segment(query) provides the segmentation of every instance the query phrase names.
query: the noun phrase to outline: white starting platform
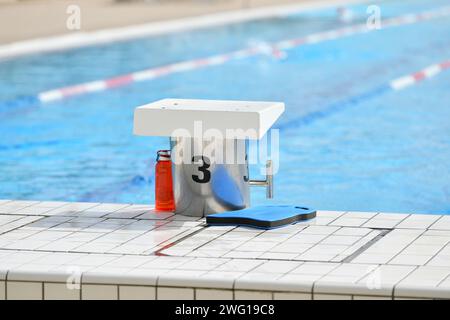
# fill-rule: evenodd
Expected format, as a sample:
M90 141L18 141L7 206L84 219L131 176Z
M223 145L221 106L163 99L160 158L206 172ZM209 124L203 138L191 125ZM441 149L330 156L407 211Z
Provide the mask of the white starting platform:
M202 218L154 212L152 206L124 204L45 202L0 200L0 299L446 299L450 298L450 216L361 212L317 211L316 219L268 231L236 227L206 227Z
M201 123L203 132L212 129L220 133L225 137L228 130L241 130L243 131L252 130L257 134L254 136L247 136L246 139L261 139L264 135L284 111L284 103L279 102L247 101L205 100L177 99L164 99L145 105L136 108L134 116L134 134L146 136L160 136L175 137L180 133L179 129L183 129L189 133L190 137L194 137L196 122Z

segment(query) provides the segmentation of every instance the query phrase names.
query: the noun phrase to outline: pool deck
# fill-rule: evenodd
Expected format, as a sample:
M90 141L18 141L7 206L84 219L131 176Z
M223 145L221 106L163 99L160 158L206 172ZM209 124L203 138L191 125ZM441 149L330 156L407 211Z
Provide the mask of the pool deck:
M167 213L158 213L146 205L50 202L0 200L0 299L254 299L450 299L450 216L433 215L319 211L316 219L269 231L235 227L205 227L204 220Z
M0 0L0 22L8 28L0 28L0 60L14 58L25 55L56 51L115 42L201 28L205 28L271 17L278 17L295 12L367 2L369 0L238 0L216 1L180 1L176 0L162 1L78 0L74 2L70 0L38 0L30 1L8 0ZM80 10L79 29L74 30L68 29L67 24L71 16L67 11L71 5L78 5Z
M300 5L306 8L318 6L348 3L355 2L351 0L238 0L216 1L209 0L203 1L187 0L144 1L94 0L36 0L30 1L8 0L0 0L0 24L8 28L0 28L0 44L3 44L43 37L73 34L79 32L87 32L112 28L119 28L133 25L188 18L227 12L249 11L261 8L273 8L282 5ZM68 10L69 6L75 5L80 8L80 30L70 30L67 26L68 18L75 12Z

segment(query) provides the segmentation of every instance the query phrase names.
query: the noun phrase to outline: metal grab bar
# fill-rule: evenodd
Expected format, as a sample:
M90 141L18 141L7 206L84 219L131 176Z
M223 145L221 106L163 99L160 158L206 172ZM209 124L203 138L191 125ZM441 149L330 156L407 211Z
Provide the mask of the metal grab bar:
M273 197L273 165L272 160L267 160L266 165L266 179L264 180L249 180L249 185L252 186L265 186L266 188L266 198L268 199L272 199Z

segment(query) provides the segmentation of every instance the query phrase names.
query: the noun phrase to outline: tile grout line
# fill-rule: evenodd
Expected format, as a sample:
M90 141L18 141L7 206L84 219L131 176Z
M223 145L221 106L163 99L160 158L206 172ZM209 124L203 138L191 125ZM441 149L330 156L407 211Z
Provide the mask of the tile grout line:
M159 290L158 289L160 286L159 287L160 277L162 275L158 274L155 281L155 300L159 300L158 294Z
M316 243L308 249L294 258L300 257L300 256L321 244L323 241L335 235L335 233L343 229L344 228L356 228L352 226L340 226L332 225L328 224L327 227L337 227L337 229L318 242ZM332 261L342 253L338 253L327 262L342 262L345 258L340 261ZM353 245L360 241L361 241L368 235L361 237L360 238L360 239L356 241ZM350 249L352 245L350 245L347 249L343 250L345 251L348 249ZM346 213L342 214L339 218L345 214ZM359 227L355 227L358 228L362 228L360 225ZM314 261L312 260L305 260L308 261ZM372 229L370 228L365 228L368 229ZM299 233L302 231L298 232Z
M9 214L14 214L14 212L20 211L20 210L29 208L38 204L42 203L42 201L36 201L36 202L29 204L17 209L10 212ZM22 201L20 200L13 200L10 202L18 201Z
M440 249L427 260L422 266L429 266L428 263L439 255L439 253L445 249L449 242L447 242L447 243L443 245ZM438 286L440 284L439 282Z
M331 233L326 235L326 237L317 242L312 246L302 253L297 256L296 257L296 258L299 257L305 253L316 247L323 241L327 239L333 235L333 234L344 227L340 226L335 226L327 225L327 227L337 227L337 229ZM340 254L336 254L333 258L330 259L330 261L336 257ZM308 229L306 228L301 231ZM299 234L301 232L300 230Z
M18 221L25 217L27 217L30 215L18 214L1 214L0 212L0 216L5 216L10 217L12 216L17 217L17 218L7 222L1 225L0 224L0 228L4 227L8 225ZM5 232L0 232L0 234L4 234ZM10 231L6 231L7 232L5 233L9 232Z
M393 229L394 229L404 221L410 217L411 215L412 214L408 214L407 216L397 222L392 228Z
M65 221L60 222L55 225L44 230L39 231L26 237L20 240L25 240L37 234L40 234L44 232L53 232L51 229L52 229L66 223L68 223L74 219L76 219L71 217L71 218ZM64 239L80 231L72 231L74 230L69 231L65 231L59 231L61 232L69 232L71 233L67 235L52 241L51 242ZM43 249L40 249L42 247L37 247L37 248L31 250L34 251L40 251ZM100 235L100 236L91 240L92 241L99 238L100 237L104 235ZM43 247L47 246L49 244L46 244L42 246ZM44 219L41 219L37 221L40 221ZM72 249L76 249L78 247L76 247ZM52 252L55 252L51 250L49 250ZM57 231L54 232L59 232Z
M233 281L232 288L232 299L233 301L236 300L236 295L235 291L237 289L235 288L236 282L236 277Z
M288 239L292 238L296 235L297 235L311 226L316 226L314 225L310 225L302 226L303 225L299 224L302 228L298 231L292 234L282 242L289 240ZM252 240L261 236L266 233L267 230L263 230L262 232L243 242L239 245L239 247L243 245L244 245ZM268 249L267 251L261 251L261 253L258 257L252 258L258 260L260 259L267 260L266 258L262 258L263 255L269 253ZM303 260L293 260L296 258L293 258L289 259L270 259L270 260L291 261L305 261ZM230 249L230 250L223 254L220 258L224 257L227 254L233 251L235 249ZM275 241L276 245L274 247L283 243L276 242ZM311 249L314 245L312 247L308 248L305 252ZM216 239L223 235L223 234L215 238ZM235 258L238 259L246 259L244 258ZM327 226L329 225L325 225L323 226ZM321 241L325 239L325 238L321 240ZM295 225L297 224L292 224Z
M395 298L395 291L398 284L399 284L410 275L420 267L417 266L413 266L414 268L409 272L393 285L391 293L392 297L392 300L396 299Z
M41 218L24 224L8 230L3 232L0 232L0 235L3 235L21 228L25 227L30 224L41 220L46 217L42 216L41 217ZM12 222L11 223L19 221L27 217L40 217L38 216L28 215L24 215L23 217L16 220Z
M189 252L188 254L192 253L195 251L216 240L220 237L236 229L238 227L234 227L222 233L209 240L208 241L203 243L199 246ZM231 249L225 253L218 258L225 258L224 255L228 253L234 249ZM199 231L198 233L200 233L200 231L206 230L207 229L207 225L204 229L200 230Z
M232 287L233 289L233 299L236 300L235 297L235 291L238 290L246 290L244 289L236 289L236 281L244 276L248 274L252 271L256 269L263 264L265 263L263 262L260 263L246 271L243 272L245 273L241 275L236 278L234 278Z
M426 230L436 230L434 229L430 229L441 220L443 220L444 216L442 216L440 217L429 226L428 226Z
M406 217L403 218L399 220L391 227L389 229L395 229L396 227L397 226L405 220L410 216L411 216L411 214L407 214ZM378 213L373 217L367 221L367 222L362 225L363 228L364 226L364 225L368 223L376 217L380 215L383 212L380 212ZM378 228L381 229L386 229L388 228ZM377 227L373 227L374 229ZM369 226L368 228L370 228Z
M436 286L436 288L440 286L440 285L448 279L450 279L450 273L446 276L440 281L439 282Z
M284 243L285 242L297 235L298 235L307 229L312 226L317 226L317 225L307 225L303 226L299 223L302 227L302 229L292 234L281 242L282 243L277 243L276 247L277 246ZM302 260L293 260L295 259L302 254L306 252L316 245L313 245L307 249L302 253L288 260L295 261L304 261ZM268 253L269 253L270 249L269 250L264 252L263 254ZM319 241L322 241L326 238L323 239ZM279 259L282 260L286 260L284 259ZM324 225L327 226L329 225ZM278 259L273 259L276 260ZM317 246L317 243L316 244Z
M316 283L332 272L344 264L342 262L338 262L333 268L326 273L322 275L317 279L313 281L311 288L311 299L314 300Z
M426 264L429 262L437 256L443 250L450 244L450 241L446 241L448 242L432 257L422 266L430 266ZM437 287L439 287L445 280L450 279L450 273L440 281L438 283L436 286Z
M8 282L9 274L10 270L7 270L5 277L5 300L8 300L8 289L7 291L8 286Z
M219 258L226 258L225 255L226 255L233 252L234 251L240 251L238 250L234 250L244 245L265 233L266 230L260 230L260 232L249 239L245 240L244 241L239 243L239 245L235 248L230 249L221 255ZM266 253L267 253L267 251L263 251L257 256L259 257L252 258L257 260L261 259L268 260L260 257ZM237 228L234 228L223 234L215 238L215 240L227 233ZM240 258L241 259L246 259L244 258ZM232 257L231 257L232 259L234 258ZM238 258L236 258L236 259L240 259Z
M330 261L333 262L342 262L350 256L354 254L359 250L365 245L371 241L377 236L379 235L379 231L375 236L374 234L379 230L368 228L365 229L371 230L370 231L355 242L342 252L352 252L350 253L343 253L339 254ZM337 256L338 257L342 255L346 255L346 257L342 258L340 259L342 260L335 260Z
M152 250L157 247L161 244L169 241L173 239L186 233L188 233L187 234L176 240L155 251L152 252L152 255L163 256L174 256L172 255L167 255L161 252L164 250L170 249L171 248L185 240L197 234L206 229L203 225L198 225L199 229L193 232L189 232L190 230L188 229L164 241L159 244L155 247L149 250ZM193 250L187 253L188 254L193 251ZM187 255L181 255L184 257ZM194 249L195 250L198 248Z
M407 248L414 242L422 236L427 230L428 229L419 229L423 231L418 235L404 247L399 251L390 259L384 263L387 265L397 257ZM416 229L394 229L397 230L418 230Z
M343 211L343 212L332 220L327 223L326 226L332 226L330 225L338 219L345 215L345 214L349 212L347 211Z
M118 225L121 226L118 228L110 231L106 233L104 233L100 235L96 238L92 239L91 240L71 249L71 250L75 250L74 253L75 252L80 252L76 250L76 249L86 245L90 242L93 241L97 240L107 235L109 235L118 230L119 230L121 229L119 228L123 226ZM118 244L110 249L106 252L100 252L97 254L116 254L118 253L108 252L115 249L125 244L142 235L148 232L152 231L157 228L153 228L142 234L137 235L133 238L130 239L123 243ZM104 222L108 220L106 217L105 219L99 222L98 223L100 223ZM93 225L92 225L88 227L95 226L97 223ZM81 230L88 229L86 228L85 228ZM84 231L80 231L78 232L82 232ZM91 252L87 252L85 253L89 253ZM76 230L75 233L77 232Z
M220 258L226 258L225 256L228 254L232 253L234 251L240 251L238 250L234 250L246 244L252 240L260 236L266 232L268 230L264 230L259 233L255 235L249 239L245 240L244 241L239 243L239 245L235 248L230 249L221 255ZM253 258L256 259L262 259L264 258L260 258L263 254L267 252L268 251L263 251L265 252L261 252L261 254L257 257ZM215 239L218 240L216 239L220 237L223 235L221 235Z
M205 227L202 227L202 229L200 229L194 232L190 233L175 241L170 243L162 248L159 249L153 252L154 255L161 256L172 256L170 255L166 255L161 252L161 251L166 250L187 239L190 237L195 235L206 229ZM181 235L188 232L189 230L186 231L181 233L180 235ZM170 239L166 240L169 241L170 241ZM189 253L193 251L193 250L189 252ZM165 241L161 242L164 243ZM185 257L185 255L182 256ZM198 248L194 249L195 250Z
M83 287L84 279L83 281L84 273L86 272L81 272L79 279L80 291L80 300L83 300Z

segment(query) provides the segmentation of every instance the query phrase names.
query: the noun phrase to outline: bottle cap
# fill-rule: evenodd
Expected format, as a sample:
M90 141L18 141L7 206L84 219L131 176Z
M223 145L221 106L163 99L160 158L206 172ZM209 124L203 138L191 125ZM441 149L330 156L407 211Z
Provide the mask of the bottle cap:
M157 161L170 161L171 159L170 154L170 150L159 150L157 153Z

